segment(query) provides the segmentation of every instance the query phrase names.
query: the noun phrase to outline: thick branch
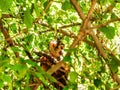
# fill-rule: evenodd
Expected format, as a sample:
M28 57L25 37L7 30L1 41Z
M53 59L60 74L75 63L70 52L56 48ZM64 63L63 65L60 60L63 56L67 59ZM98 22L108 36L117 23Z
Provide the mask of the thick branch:
M7 43L11 46L15 45L14 44L11 38L10 37L8 30L4 29L3 24L1 19L0 22L0 29L4 36ZM10 38L9 39L9 40L6 39Z
M94 9L96 2L96 0L93 0L92 4L89 10L87 17L87 19L89 19Z
M61 61L55 65L54 65L46 72L49 73L51 75L52 74L60 68L60 67L65 66L65 65L64 61Z
M88 26L88 23L90 27L91 22L90 24L89 21L90 23L89 19L90 21L90 15L92 14L96 1L97 0L93 0L93 2L89 11L87 15L87 18L85 20L82 18L85 18L85 15L81 12L79 13L82 13L82 17L81 17L84 21L83 20L83 25L81 27L79 32L77 36L77 38L75 38L75 39L72 44L71 43L70 49L72 49L82 40L86 37L86 33L84 32L85 30ZM79 8L78 10L79 7L76 8L75 5L76 5L78 4L74 1L76 0L71 0L73 5L74 5L74 6L77 12L78 12Z
M84 20L85 18L84 14L83 13L78 4L76 1L77 0L70 0L72 4L76 10L81 19Z
M5 38L5 39L9 46L14 46L14 42L11 38L9 34L8 30L6 30L3 26L2 20L0 18L0 29L3 34ZM19 53L18 52L14 52L15 56L18 57L19 57ZM9 39L9 40L8 41L8 39Z
M93 0L93 1L90 8L86 18L84 21L83 25L80 30L81 30L81 31L86 29L86 28L90 27L91 23L90 21L90 17L94 9L96 2L96 0Z
M95 42L95 43L100 55L103 57L104 57L105 60L107 58L107 56L104 52L103 48L97 37L94 33L95 32L91 32L88 34L90 34Z

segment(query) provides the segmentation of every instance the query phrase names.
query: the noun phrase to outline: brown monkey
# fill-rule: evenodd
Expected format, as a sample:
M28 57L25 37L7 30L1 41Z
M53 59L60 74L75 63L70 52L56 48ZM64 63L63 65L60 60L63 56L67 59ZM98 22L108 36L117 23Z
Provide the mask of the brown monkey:
M60 59L60 57L63 53L62 52L64 48L64 44L60 42L62 41L59 40L54 40L50 42L49 45L49 52L50 54L42 52L35 52L39 57L40 55L40 65L44 71L46 71L50 69L54 64L55 66L57 62L58 63ZM61 66L58 70L53 73L52 76L58 81L56 82L52 82L51 84L58 90L62 90L64 87L65 86L67 85L67 81L66 83L68 77L69 69L66 63L65 66Z

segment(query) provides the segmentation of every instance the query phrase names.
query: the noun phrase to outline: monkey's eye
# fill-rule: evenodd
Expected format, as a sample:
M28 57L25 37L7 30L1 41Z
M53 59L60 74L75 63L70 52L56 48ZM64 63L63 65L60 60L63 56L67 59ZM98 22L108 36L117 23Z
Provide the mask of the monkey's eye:
M59 53L61 56L63 54L61 50Z
M63 46L61 46L61 49L63 49Z
M63 50L61 49L64 49L64 47L65 46L61 45L60 44L59 49Z

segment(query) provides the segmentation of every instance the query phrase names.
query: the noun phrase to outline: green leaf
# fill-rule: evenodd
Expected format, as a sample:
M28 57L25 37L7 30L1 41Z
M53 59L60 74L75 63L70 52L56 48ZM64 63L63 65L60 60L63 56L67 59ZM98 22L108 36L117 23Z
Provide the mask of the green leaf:
M12 81L10 76L3 74L3 77L2 78L4 82L6 82L11 83Z
M66 56L62 59L65 61L71 63L72 59L70 56Z
M8 0L10 1L6 0L0 0L0 8L2 11L6 11L7 10L11 7L13 0Z
M31 60L26 60L23 62L25 62L30 65L32 66L36 66L36 63Z
M120 66L120 60L115 56L113 56L111 57L114 62L119 66Z
M14 51L12 52L17 52L21 51L19 47L17 47L14 46L10 48Z
M88 90L95 90L95 86L88 86Z
M69 90L69 88L70 87L66 86L62 89L65 90Z
M70 82L75 83L78 78L78 74L75 72L73 71L69 73L70 79L69 78Z
M46 11L47 14L48 12L50 9L50 8L45 9L47 8L46 7L52 3L52 1L48 1L48 0L43 4L44 8L45 10L46 9Z
M2 17L2 11L0 9L0 20Z
M71 8L71 5L69 1L65 0L65 2L63 2L62 7L63 10L67 10Z
M44 74L42 74L38 72L36 72L35 75L46 85L48 85L48 83L43 75Z
M19 3L22 3L24 1L22 0L15 0Z
M120 0L115 0L119 3L120 3Z
M49 16L47 18L46 16L47 22L49 25L52 25L53 21L53 18Z
M10 25L10 27L13 33L17 33L17 27L15 23L14 23Z
M43 76L45 76L52 82L56 82L56 79L54 77L47 73L43 73L46 75Z
M119 61L116 57L112 56L111 58L110 65L111 68L114 73L118 72L118 66L120 66L120 59Z
M99 68L101 68L101 72L105 73L105 67L103 65Z
M23 78L26 74L28 69L26 65L20 64L16 64L10 68L13 69L15 72L15 74L18 78L19 79Z
M100 28L100 31L104 33L108 39L113 39L115 35L115 28L111 26L106 26L108 27L104 27Z
M105 0L100 0L100 3L103 4L105 3Z
M97 88L98 87L102 85L102 81L99 79L94 79L94 84Z
M6 56L0 56L0 66L2 71L3 67L8 65L10 61L10 59Z
M25 37L24 41L27 42L31 43L33 41L34 35L33 34L29 34L29 35Z
M114 14L116 13L112 13L111 15L111 19L116 19L118 17Z
M0 81L0 87L1 89L4 85L4 83L1 79Z
M49 1L47 1L43 4L44 8L45 9L49 3Z
M24 22L28 28L31 28L32 27L33 19L31 13L30 15L30 10L28 10L24 12Z
M110 83L106 83L105 86L105 90L110 90L111 84Z
M41 10L40 9L38 5L36 4L34 4L34 9L37 17L41 16L40 15Z
M69 85L67 86L69 87L67 87L62 90L77 90L79 89L77 85L77 83L73 82L75 83L73 83ZM69 89L67 89L67 88L68 88Z

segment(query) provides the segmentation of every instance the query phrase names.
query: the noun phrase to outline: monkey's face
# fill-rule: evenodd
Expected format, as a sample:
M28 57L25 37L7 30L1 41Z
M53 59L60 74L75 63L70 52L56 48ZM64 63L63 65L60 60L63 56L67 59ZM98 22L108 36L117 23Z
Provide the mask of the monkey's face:
M49 45L49 50L51 55L56 58L60 57L63 53L62 52L64 48L64 44L60 43L58 44L56 40L52 41L51 41Z

